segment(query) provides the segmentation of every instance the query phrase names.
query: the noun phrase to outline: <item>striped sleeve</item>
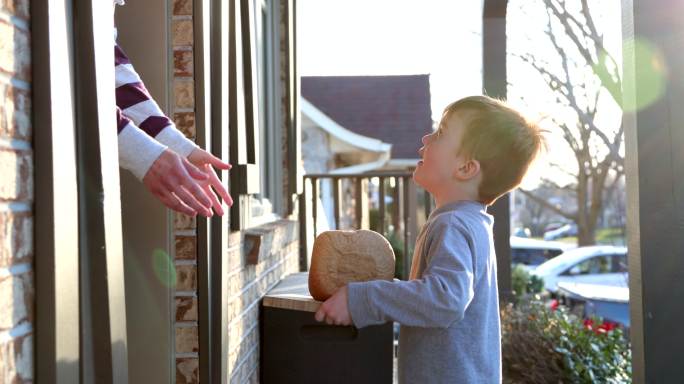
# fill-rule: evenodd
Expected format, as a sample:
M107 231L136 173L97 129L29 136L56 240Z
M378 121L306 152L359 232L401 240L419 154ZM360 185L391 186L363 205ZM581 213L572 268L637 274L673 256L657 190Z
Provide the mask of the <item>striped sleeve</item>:
M139 128L121 112L121 109L117 107L116 109L118 136L119 152L119 162L121 167L132 172L141 181L151 166L167 147L148 135Z
M188 139L177 129L173 123L163 112L151 96L128 58L119 46L115 43L115 60L116 102L122 113L126 117L141 130L151 137L170 148L183 157L187 157L197 146L194 142Z

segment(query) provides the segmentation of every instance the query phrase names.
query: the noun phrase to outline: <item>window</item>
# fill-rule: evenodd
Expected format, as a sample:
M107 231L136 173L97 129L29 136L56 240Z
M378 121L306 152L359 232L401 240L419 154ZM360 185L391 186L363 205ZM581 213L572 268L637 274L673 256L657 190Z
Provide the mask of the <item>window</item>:
M612 255L602 255L593 257L573 266L566 271L563 275L568 275L572 276L579 275L593 274L610 273L612 270Z
M256 67L258 96L259 132L259 154L260 192L251 196L251 224L255 225L274 219L281 209L279 186L282 186L281 177L282 173L278 171L282 166L278 160L282 157L278 140L281 136L276 111L279 99L276 89L276 68L275 64L277 55L276 46L277 39L274 16L276 11L273 7L274 3L272 0L253 0L254 12L254 20L253 24L256 47Z
M539 265L557 256L563 252L558 249L530 248L511 248L511 259L513 263L521 263L527 265Z
M239 230L275 220L282 211L282 190L283 181L281 140L282 134L280 111L281 94L278 86L280 81L279 70L278 3L271 0L244 0L230 3L231 10L230 57L230 93L229 97L230 111L230 159L233 166L231 173L231 191L236 202L231 209L231 229Z
M612 268L613 272L618 273L627 273L628 271L628 259L627 254L617 254L612 256Z

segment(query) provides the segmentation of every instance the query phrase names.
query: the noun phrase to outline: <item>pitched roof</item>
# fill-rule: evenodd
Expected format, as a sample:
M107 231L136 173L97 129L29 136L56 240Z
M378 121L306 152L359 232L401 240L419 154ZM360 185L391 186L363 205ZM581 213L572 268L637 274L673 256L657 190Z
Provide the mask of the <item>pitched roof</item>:
M384 142L392 144L392 158L419 158L417 152L421 145L420 138L432 130L429 84L429 75L403 75L399 76L323 76L301 77L301 92L303 97L339 124L349 130L362 135L378 139Z

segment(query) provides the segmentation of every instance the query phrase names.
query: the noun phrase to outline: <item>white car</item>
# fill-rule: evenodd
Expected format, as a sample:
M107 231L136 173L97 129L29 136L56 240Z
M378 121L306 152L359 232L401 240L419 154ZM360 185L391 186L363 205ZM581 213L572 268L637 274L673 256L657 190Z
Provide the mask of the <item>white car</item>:
M535 267L555 257L576 246L570 243L547 241L522 237L510 236L511 256L511 264L521 264L529 268Z
M627 247L609 246L588 246L569 250L531 270L530 273L544 279L545 289L554 294L558 291L558 282L597 284L608 284L614 286L628 286Z
M574 224L567 224L558 228L544 233L543 238L548 241L554 240L565 237L572 236L577 236L577 226Z

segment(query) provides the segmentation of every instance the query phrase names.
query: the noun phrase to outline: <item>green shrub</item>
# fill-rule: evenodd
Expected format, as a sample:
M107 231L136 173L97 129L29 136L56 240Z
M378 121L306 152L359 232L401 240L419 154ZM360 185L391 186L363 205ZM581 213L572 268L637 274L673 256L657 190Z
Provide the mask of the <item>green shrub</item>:
M388 241L393 249L395 256L395 277L400 279L405 280L409 277L407 276L403 276L403 264L405 261L404 252L404 248L403 239L394 231L390 231L387 236Z
M502 313L502 359L505 383L624 383L631 382L631 354L629 345L621 329L597 319L583 321L570 314L564 307L554 310L549 309L540 302L531 302L516 307L508 306Z
M512 268L511 275L511 285L513 292L512 291L516 303L517 303L534 294L539 293L543 290L544 286L543 279L535 275L531 275L521 264L517 264Z

